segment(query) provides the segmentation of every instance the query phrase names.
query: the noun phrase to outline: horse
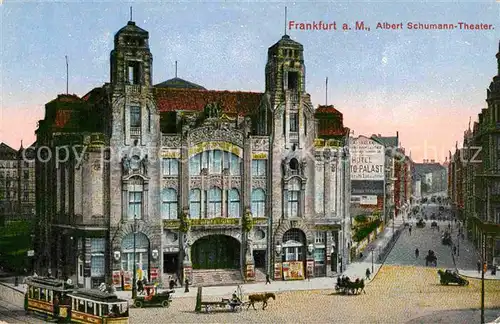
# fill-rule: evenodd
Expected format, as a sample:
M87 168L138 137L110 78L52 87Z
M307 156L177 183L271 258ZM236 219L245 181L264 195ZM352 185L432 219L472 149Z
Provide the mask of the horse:
M274 293L266 293L264 294L255 294L249 295L249 303L247 309L247 311L251 305L256 311L255 304L257 302L263 302L263 308L262 306L263 311L267 306L267 302L271 297L274 301L276 298L276 297Z
M363 292L366 294L366 292L364 289L365 285L364 283L364 279L359 280L358 278L355 282L351 283L350 284L350 288L353 292L353 293L357 294Z

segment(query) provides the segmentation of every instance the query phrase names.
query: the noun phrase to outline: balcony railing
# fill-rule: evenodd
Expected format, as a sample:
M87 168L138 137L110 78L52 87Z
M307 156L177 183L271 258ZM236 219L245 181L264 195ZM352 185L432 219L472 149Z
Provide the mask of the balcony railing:
M141 133L141 128L139 127L132 127L134 126L130 127L130 133L132 137L140 137Z

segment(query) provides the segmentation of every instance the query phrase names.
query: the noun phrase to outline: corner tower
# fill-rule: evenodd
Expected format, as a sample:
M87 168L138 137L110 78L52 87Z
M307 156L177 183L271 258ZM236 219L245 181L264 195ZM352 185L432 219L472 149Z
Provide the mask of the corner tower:
M116 85L121 85L125 84L134 85L150 86L152 81L152 55L149 48L149 33L136 25L134 21L130 21L114 35L114 48L111 52L110 59L110 72L111 84Z
M265 71L266 77L266 92L272 93L272 100L274 104L284 100L286 90L297 96L305 92L305 69L303 53L303 45L291 39L289 35L284 35L279 41L268 49L268 57Z

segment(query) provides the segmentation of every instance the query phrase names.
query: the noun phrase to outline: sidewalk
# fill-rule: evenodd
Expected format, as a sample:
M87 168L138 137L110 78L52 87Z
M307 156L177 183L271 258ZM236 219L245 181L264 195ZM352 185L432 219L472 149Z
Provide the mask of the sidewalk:
M240 286L243 294L270 292L298 291L303 290L312 290L333 289L337 281L337 277L321 277L308 280L288 281L272 281L272 283L267 285L263 282L242 284ZM374 279L382 265L385 258L390 251L385 248L391 241L393 234L393 226L390 222L376 240L370 243L369 247L373 247L373 272L370 280L364 281L367 283ZM344 275L348 276L352 279L359 278L365 278L366 269L369 268L371 272L372 262L372 253L365 250L363 259L354 261L347 265L347 269L340 275ZM203 287L203 297L212 297L230 296L236 291L238 286L234 285L231 286ZM172 298L196 297L197 293L197 287L190 287L187 293L184 292L184 287L176 287ZM116 294L119 298L131 300L131 291L116 291ZM401 217L395 221L394 226L395 233L403 227L403 221ZM15 289L25 291L25 286L21 284ZM167 289L158 289L159 293ZM379 255L382 257L379 261ZM14 286L10 282L9 285Z

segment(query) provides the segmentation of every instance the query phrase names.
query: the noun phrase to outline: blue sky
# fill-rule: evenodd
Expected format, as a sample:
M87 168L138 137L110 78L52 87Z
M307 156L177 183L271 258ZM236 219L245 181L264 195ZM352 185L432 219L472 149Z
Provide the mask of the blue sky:
M356 135L377 133L392 135L398 130L404 146L413 152L415 159L426 158L425 146L435 146L440 161L462 136L471 115L474 120L485 105L486 89L497 71L495 55L498 51L500 36L500 2L489 1L480 3L419 3L397 2L288 3L288 18L297 22L322 21L353 24L362 20L371 27L371 31L288 31L291 37L305 46L306 90L311 94L314 105L325 103L325 77L329 78L329 102L343 112L346 126L354 129ZM129 21L129 6L133 6L134 22L150 32L150 46L153 56L153 80L158 83L174 76L174 60L179 62L178 76L212 89L263 91L267 49L284 34L284 3L244 2L215 2L205 3L183 2L69 2L41 3L29 2L15 3L7 1L1 7L1 102L0 139L17 148L21 139L33 141L36 121L43 118L43 105L65 90L65 54L70 58L70 92L81 96L93 88L109 81L109 54L112 49L114 33ZM469 31L375 30L376 22L458 23L456 22L498 24L491 31Z

